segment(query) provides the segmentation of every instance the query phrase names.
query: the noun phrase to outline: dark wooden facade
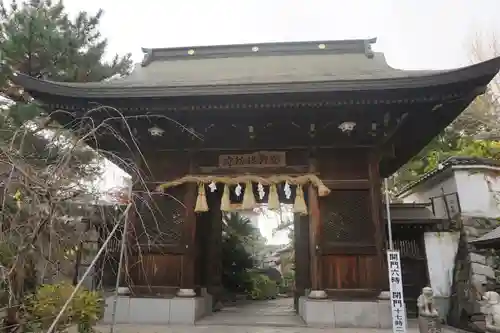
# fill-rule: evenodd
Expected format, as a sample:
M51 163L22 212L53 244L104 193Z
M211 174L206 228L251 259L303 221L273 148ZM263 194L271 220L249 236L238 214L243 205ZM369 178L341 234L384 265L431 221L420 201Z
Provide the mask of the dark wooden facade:
M93 137L88 139L89 144L113 156L133 162L138 168L130 170L137 180L135 191L137 202L129 241L128 278L134 292L165 295L179 289L196 289L204 286L215 294L220 287L220 250L221 234L220 191L208 196L210 212L195 214L196 184L179 185L164 193L155 193L158 184L190 174L221 175L251 173L261 175L280 174L297 175L316 173L332 191L327 197L318 197L317 191L310 186L305 189L309 214L295 220L297 247L301 249L297 259L297 293L303 293L306 289L325 290L331 298L374 297L387 287L385 260L385 231L382 216L381 179L388 176L405 163L456 117L488 84L500 67L500 58L466 68L449 71L403 71L390 68L381 54L372 52L370 46L375 40L268 44L148 50L143 66L128 78L104 83L72 84L43 81L20 74L12 79L40 101L54 120L82 135L93 129ZM217 162L220 154L254 152L262 150L286 151L286 166L275 169L220 169ZM163 136L151 136L151 127L162 128Z
M239 172L257 174L291 174L290 170L305 170L309 164L314 164L323 181L333 191L326 197L318 199L316 190L306 191L310 215L302 217L296 216L300 237L297 243L309 254L303 265L298 264L299 269L308 274L299 274L298 288L303 291L307 288L325 289L333 295L342 296L344 292L357 292L361 295L379 295L383 283L382 226L379 194L380 184L378 179L371 180L369 149L354 151L347 149L321 149L314 152L303 149L287 151L288 162L294 163L282 169L260 170L240 170ZM184 205L193 209L196 189L192 184L175 187L167 193L154 193L136 205L138 213L133 218L135 235L130 240L139 244L133 244L132 248L141 247L141 254L132 253L129 260L133 264L129 271L131 282L142 290L154 285L159 290L166 287L194 288L204 286L213 289L218 287L220 244L221 230L220 191L207 195L210 212L190 215ZM164 152L162 158L157 157L149 163L149 172L154 176L156 172L166 175L171 174L167 179L174 179L184 174L211 174L218 173L209 167L215 165L219 153L174 153ZM188 173L195 163L188 163L189 159L196 159L200 167ZM146 239L152 235L158 235L156 240ZM316 268L314 272L309 270L309 263ZM184 172L176 173L182 166L186 168ZM153 191L157 183L153 181L151 187ZM361 235L360 230L367 231Z

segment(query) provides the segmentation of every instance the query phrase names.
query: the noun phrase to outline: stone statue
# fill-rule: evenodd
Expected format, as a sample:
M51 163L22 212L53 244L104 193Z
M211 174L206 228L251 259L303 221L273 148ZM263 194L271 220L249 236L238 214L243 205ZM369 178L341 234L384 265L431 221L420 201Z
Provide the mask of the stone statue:
M434 305L434 302L433 291L431 287L424 287L422 290L422 294L418 297L417 302L418 312L419 316L428 317L439 317L439 315Z
M487 303L485 307L486 323L486 332L493 332L497 333L500 332L500 296L497 292L493 291L489 291L484 293L483 298Z
M441 320L437 311L434 304L434 298L433 291L431 287L424 287L422 290L422 294L418 297L417 301L418 313L418 325L420 333L443 333L442 327Z

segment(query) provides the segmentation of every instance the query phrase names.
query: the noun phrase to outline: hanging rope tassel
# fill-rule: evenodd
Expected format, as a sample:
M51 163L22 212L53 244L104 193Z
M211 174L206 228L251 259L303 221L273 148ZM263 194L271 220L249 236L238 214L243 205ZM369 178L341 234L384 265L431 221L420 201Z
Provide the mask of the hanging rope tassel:
M229 186L226 184L225 186L224 184L223 196L222 194L220 210L224 212L228 212L231 211L231 207L230 196Z
M206 212L209 210L206 197L205 187L203 183L200 183L198 189L198 194L195 207L195 212Z
M278 196L276 184L271 184L268 198L268 209L273 210L278 210L280 207L279 198Z
M322 182L318 184L318 196L322 197L326 196L331 192L329 188L327 187L322 183Z
M308 214L308 210L305 201L304 197L304 193L301 185L297 185L296 192L296 194L293 209L294 213L297 213L301 215L306 215Z
M256 202L253 191L252 182L248 181L245 186L244 197L243 196L242 207L241 205L242 210L254 209L256 206Z

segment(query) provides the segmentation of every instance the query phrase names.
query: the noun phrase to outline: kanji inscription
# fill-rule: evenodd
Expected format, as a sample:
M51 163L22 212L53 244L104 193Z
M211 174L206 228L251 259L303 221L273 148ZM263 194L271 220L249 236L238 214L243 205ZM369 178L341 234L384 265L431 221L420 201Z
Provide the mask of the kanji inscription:
M253 153L249 154L242 154L220 155L219 158L219 168L225 168L223 169L233 168L256 167L282 167L286 166L286 152L268 151L261 151Z

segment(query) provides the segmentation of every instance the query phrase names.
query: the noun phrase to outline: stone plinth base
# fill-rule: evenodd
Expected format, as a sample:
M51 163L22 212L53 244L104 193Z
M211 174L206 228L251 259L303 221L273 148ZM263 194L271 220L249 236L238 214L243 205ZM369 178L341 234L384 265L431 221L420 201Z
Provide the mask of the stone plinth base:
M308 326L313 327L359 328L382 328L386 329L392 327L390 302L386 300L360 301L347 301L323 300L312 299L302 296L299 300L299 314Z
M422 333L441 333L443 332L442 327L441 320L439 316L434 317L420 316L418 318L418 324L419 332Z
M173 324L194 325L195 321L211 313L212 312L211 295L205 295L201 297L186 298L176 297L168 299L164 298L139 298L120 296L118 298L116 313L116 323L123 324L148 324L152 325L165 324ZM105 301L106 305L103 321L104 324L112 324L112 314L114 297L107 297Z

